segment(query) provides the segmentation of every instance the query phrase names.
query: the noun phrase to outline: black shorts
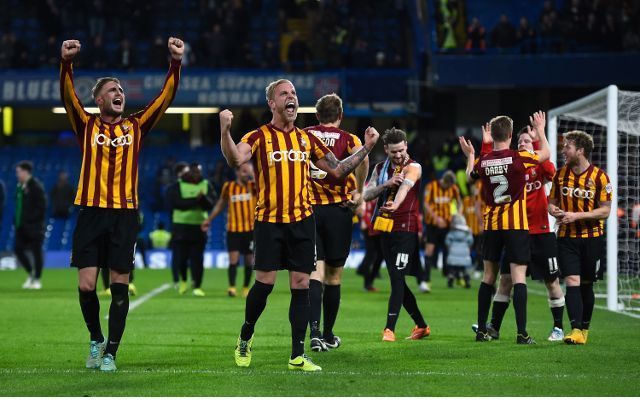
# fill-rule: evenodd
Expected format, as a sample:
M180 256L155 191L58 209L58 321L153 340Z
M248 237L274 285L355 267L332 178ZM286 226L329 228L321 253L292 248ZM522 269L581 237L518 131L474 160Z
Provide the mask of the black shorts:
M529 230L498 230L496 231L485 231L483 242L483 260L494 262L500 262L503 249L505 250L505 257L509 262L521 265L526 265L530 262L531 256Z
M254 228L254 251L255 255L254 270L271 271L285 269L309 274L315 270L316 255L315 238L315 219L313 215L300 221L291 223L272 223L256 221Z
M542 280L549 283L559 277L559 271L557 257L557 248L556 237L553 232L530 235L530 251L531 257L530 261L527 265L527 275L529 275L535 280ZM510 260L505 256L503 256L500 271L501 274L510 274Z
M73 234L71 266L79 268L92 267L107 268L120 271L130 271L134 269L135 248L139 227L138 211L130 209L110 209L94 207L81 207Z
M561 275L564 277L575 275L579 275L583 281L594 282L598 280L598 273L601 261L604 257L605 245L605 241L602 236L593 238L557 238L558 252L558 258Z
M227 248L228 252L238 251L242 254L251 254L253 251L253 231L246 232L227 232L227 236L226 238L227 244Z
M427 224L426 227L426 244L434 244L438 247L445 248L445 238L449 230L448 228L441 228L435 225Z
M410 232L392 232L381 234L381 241L384 258L390 278L399 277L403 277L408 274L415 262L420 262L420 260L414 260L416 254L420 255L416 250L418 243L418 234Z
M332 204L328 205L317 205L313 206L316 224L316 239L317 259L325 261L329 265L333 267L343 267L349 254L350 250L352 236L353 218L353 212L347 207L342 207L337 204Z

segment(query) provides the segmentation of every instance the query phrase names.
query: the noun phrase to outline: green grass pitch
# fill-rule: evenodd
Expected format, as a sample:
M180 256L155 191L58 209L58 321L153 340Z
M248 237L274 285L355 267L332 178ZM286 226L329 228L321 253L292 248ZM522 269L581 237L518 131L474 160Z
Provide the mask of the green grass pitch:
M448 289L437 271L432 294L417 294L420 306L432 330L431 337L418 341L401 340L411 331L412 322L403 310L396 331L399 341L385 344L381 340L389 291L387 277L376 282L381 291L367 294L361 290L361 279L351 270L345 271L341 308L334 332L343 338L343 347L326 353L307 353L323 368L323 372L308 374L287 371L290 346L290 326L288 320L289 293L287 276L281 272L266 309L256 328L252 366L246 370L235 367L233 351L244 314L244 298L226 298L226 270L206 270L204 287L208 297L181 296L172 288L149 299L130 312L125 333L117 358L118 372L111 374L85 369L84 364L88 351L88 335L78 305L75 269L44 270L43 291L27 291L19 289L25 277L24 271L0 272L0 396L637 396L640 379L640 320L596 308L587 346L576 347L545 341L552 321L541 285L535 282L528 284L536 293L529 293L529 332L539 343L534 346L516 346L515 341L515 324L512 307L507 313L499 341L476 344L470 325L475 321L477 281L472 289ZM138 298L171 280L169 271L145 270L137 272ZM101 315L108 313L109 299L101 297ZM107 332L107 321L103 319L103 332ZM415 289L415 278L407 279Z

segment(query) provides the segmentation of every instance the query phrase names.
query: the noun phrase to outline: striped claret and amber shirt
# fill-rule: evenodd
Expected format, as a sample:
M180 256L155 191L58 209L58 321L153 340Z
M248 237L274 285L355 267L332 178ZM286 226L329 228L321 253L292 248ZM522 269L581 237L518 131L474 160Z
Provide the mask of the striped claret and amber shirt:
M138 183L138 160L142 139L157 123L174 98L178 87L181 62L172 59L169 71L160 94L148 104L146 108L116 123L106 123L98 116L87 113L76 94L74 88L72 62L62 61L60 72L60 92L63 103L82 152L82 164L77 193L74 201L76 205L118 209L138 209L137 187Z
M473 235L478 235L481 233L482 221L482 216L479 216L476 212L476 204L481 201L479 196L470 196L472 195L463 197L463 211L465 218L470 230Z
M441 184L439 180L433 180L426 185L424 195L424 199L423 203L431 209L431 211L439 217L444 219L447 223L449 225L453 216L451 209L451 204L453 201L457 201L461 202L459 188L455 184L445 189ZM424 219L426 225L436 225L436 217L427 211L425 206Z
M478 176L482 182L482 199L485 204L483 212L484 226L485 231L506 230L528 230L528 223L526 205L526 170L538 164L538 155L534 152L506 149L483 154L476 160L474 168L474 176Z
M253 231L254 225L256 201L255 190L255 183L251 181L244 185L235 181L228 181L223 184L221 196L227 204L227 231L236 233L243 232L249 232Z
M311 175L313 179L310 182L310 200L312 205L325 205L339 203L350 200L352 191L356 190L356 179L353 173L342 179L335 178L311 164ZM335 127L319 125L305 128L305 131L312 134L322 141L333 153L338 160L342 160L350 156L358 148L362 146L360 139L356 136L350 133Z
M583 173L576 175L566 164L554 176L549 198L555 201L558 207L564 211L573 212L588 212L600 207L602 202L608 202L612 201L613 188L605 171L591 164ZM558 232L558 237L584 238L593 237L598 237L604 234L604 220L579 220L567 225L560 225Z
M296 222L311 216L313 212L310 201L309 185L310 175L309 162L324 158L330 151L323 143L312 134L296 127L288 132L284 132L270 124L266 124L254 131L247 133L240 141L251 145L252 160L256 178L257 201L255 219L262 222L279 223L287 223Z

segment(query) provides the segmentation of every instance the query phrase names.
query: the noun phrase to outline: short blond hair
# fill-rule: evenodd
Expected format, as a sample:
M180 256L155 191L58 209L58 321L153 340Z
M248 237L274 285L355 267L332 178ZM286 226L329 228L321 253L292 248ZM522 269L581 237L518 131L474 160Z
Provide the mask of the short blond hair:
M95 100L100 91L105 84L109 82L114 82L119 85L121 85L119 79L118 79L114 77L102 77L97 80L96 83L91 90L92 96L94 100Z
M266 98L267 102L273 99L275 90L276 87L281 84L287 82L293 85L292 82L287 79L278 79L278 80L271 82L265 89Z

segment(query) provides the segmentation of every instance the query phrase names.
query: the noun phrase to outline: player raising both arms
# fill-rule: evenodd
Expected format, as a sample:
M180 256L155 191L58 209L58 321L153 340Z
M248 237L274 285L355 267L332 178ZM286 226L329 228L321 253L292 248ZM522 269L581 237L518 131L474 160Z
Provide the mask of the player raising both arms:
M144 110L123 118L126 96L118 79L111 77L99 78L92 91L93 98L99 109L99 115L88 114L74 91L72 62L82 47L78 40L65 40L61 49L60 90L62 100L72 127L82 151L82 164L75 203L80 209L73 235L71 266L78 268L79 292L79 301L86 325L90 333L90 353L86 363L86 368L99 368L103 371L116 371L116 352L123 334L129 306L128 287L130 271L134 268L135 245L139 228L137 187L138 179L138 159L143 137L154 127L171 103L177 91L184 43L176 38L169 38L168 46L171 57L170 68L160 93ZM109 312L109 333L107 341L103 336L100 325L99 302L96 292L97 273L99 267L110 268L111 306Z
M274 286L278 269L288 269L291 294L289 317L291 328L292 350L288 368L292 370L317 371L322 370L304 354L304 343L309 317L309 275L315 268L315 223L309 197L308 183L311 178L309 170L310 161L333 177L344 178L353 171L365 158L378 140L379 134L373 127L366 129L364 147L340 162L323 143L313 135L294 126L297 117L298 101L294 85L289 80L281 79L268 85L266 89L266 99L273 116L272 121L248 133L236 145L231 136L230 129L233 115L228 109L220 112L222 152L230 166L235 167L251 160L254 166L258 196L255 217L254 233L256 278L246 300L245 319L235 348L235 361L238 366L249 367L251 360L254 328L266 305L266 301Z

